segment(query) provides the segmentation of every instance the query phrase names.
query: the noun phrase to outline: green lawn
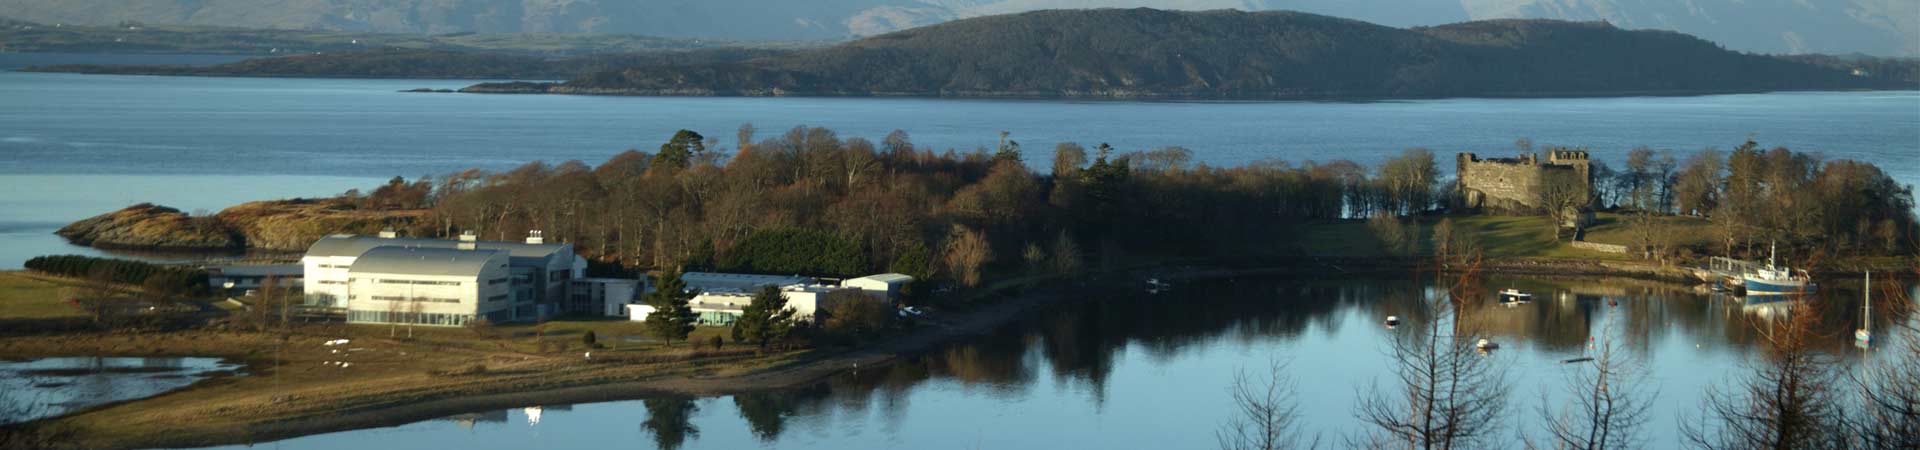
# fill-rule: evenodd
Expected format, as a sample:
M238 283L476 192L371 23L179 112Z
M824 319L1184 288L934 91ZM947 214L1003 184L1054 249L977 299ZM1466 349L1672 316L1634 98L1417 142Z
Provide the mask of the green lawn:
M1549 219L1543 216L1462 215L1448 217L1458 229L1473 231L1477 236L1487 257L1538 257L1629 260L1626 255L1613 254L1577 249L1553 237ZM1340 257L1384 257L1384 250L1364 221L1353 220L1309 225L1303 231L1306 235L1305 249L1310 255ZM1680 245L1699 245L1713 243L1711 224L1703 219L1688 217L1659 217L1660 235L1673 239ZM1624 245L1634 244L1637 237L1627 217L1610 213L1600 213L1596 219L1596 224L1588 229L1587 240L1591 242ZM1420 254L1430 254L1432 250L1432 227L1439 218L1422 218L1416 232L1420 239Z
M84 316L83 312L63 302L61 292L63 285L27 275L18 271L0 272L0 318L45 318L78 317Z

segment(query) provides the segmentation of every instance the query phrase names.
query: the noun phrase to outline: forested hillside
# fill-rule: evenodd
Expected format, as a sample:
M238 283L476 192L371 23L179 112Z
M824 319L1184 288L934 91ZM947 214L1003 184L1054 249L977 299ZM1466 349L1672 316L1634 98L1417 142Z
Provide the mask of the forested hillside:
M1920 3L1909 0L1155 0L447 0L138 0L0 0L0 15L46 23L113 25L129 20L155 25L185 25L398 33L625 33L701 39L834 40L873 35L964 18L1062 8L1147 7L1174 10L1290 10L1352 18L1399 27L1433 25L1470 20L1521 18L1608 22L1623 28L1671 30L1701 36L1740 51L1767 53L1863 53L1882 56L1920 56Z
M1805 89L1907 88L1907 84L1871 76L1856 76L1835 68L1727 51L1710 42L1677 33L1621 30L1605 24L1533 20L1483 21L1424 28L1400 29L1344 19L1294 12L1187 11L1131 10L1056 10L969 19L881 35L835 46L734 63L652 66L600 72L552 85L477 85L469 92L536 92L635 95L881 95L1139 98L1236 98L1391 97L1676 94Z
M657 65L688 65L733 62L780 54L785 51L735 48L719 48L684 51L596 54L565 57L549 57L507 53L393 49L354 51L250 59L238 62L211 66L168 65L164 66L120 65L59 65L29 68L27 71L114 74L220 76L407 78L530 79L566 79L596 72Z

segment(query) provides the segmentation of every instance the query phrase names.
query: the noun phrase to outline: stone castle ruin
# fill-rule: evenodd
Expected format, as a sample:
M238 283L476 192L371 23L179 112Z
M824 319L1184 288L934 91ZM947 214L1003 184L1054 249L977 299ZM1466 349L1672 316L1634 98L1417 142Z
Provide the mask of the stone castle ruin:
M1536 153L1525 153L1516 158L1499 158L1481 159L1473 153L1461 153L1457 155L1458 198L1464 208L1513 213L1526 213L1539 211L1548 198L1556 195L1578 200L1573 203L1579 207L1585 207L1592 195L1590 166L1587 151L1557 149L1548 152L1546 160L1542 162Z

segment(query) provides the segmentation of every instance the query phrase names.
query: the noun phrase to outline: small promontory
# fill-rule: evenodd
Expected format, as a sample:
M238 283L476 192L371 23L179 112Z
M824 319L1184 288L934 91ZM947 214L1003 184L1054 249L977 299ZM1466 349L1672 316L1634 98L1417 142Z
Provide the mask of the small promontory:
M243 244L239 236L216 217L194 217L173 208L146 203L142 203L72 223L55 232L75 244L103 248L161 250L231 250L241 248Z
M230 251L246 249L277 251L302 251L325 235L337 233L371 234L387 227L407 227L421 212L417 210L361 210L344 199L292 199L242 203L211 216L195 217L169 207L143 203L78 221L61 228L55 233L78 245L127 250L182 251Z

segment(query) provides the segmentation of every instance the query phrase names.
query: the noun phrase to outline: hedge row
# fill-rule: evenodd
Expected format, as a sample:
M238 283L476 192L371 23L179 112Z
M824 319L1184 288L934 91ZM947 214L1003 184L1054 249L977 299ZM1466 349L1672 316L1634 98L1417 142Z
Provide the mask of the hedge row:
M117 283L146 286L151 282L175 287L181 292L198 295L208 292L208 277L204 271L128 260L77 255L36 256L25 263L27 269L51 275L73 277L88 277L103 270L112 282Z

